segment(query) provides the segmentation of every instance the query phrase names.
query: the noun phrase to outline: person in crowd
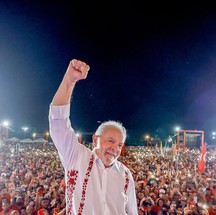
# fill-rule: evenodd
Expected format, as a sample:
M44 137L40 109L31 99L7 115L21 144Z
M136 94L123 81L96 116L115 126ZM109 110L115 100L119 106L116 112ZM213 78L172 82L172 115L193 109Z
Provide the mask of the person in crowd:
M3 198L7 198L9 202L11 200L11 196L8 189L5 185L6 184L4 184L0 186L0 200L1 202ZM1 211L1 207L0 209Z
M16 196L15 198L11 199L11 209L15 210L19 210L17 211L21 212L21 208L25 207L24 206L24 201L22 196L20 195Z
M45 209L48 213L51 211L50 200L47 198L44 197L40 198L38 206L36 203L35 210L38 211L41 209Z
M210 202L210 207L209 205L208 211L209 215L216 215L216 198Z
M160 210L161 211L168 209L163 206L167 205L165 204L165 200L162 198L158 198L156 201L156 205L154 206L153 211L155 211L157 214Z
M6 198L5 201L2 202L2 209L3 209L0 213L0 215L10 215L11 214L13 210L12 211L10 203Z
M20 215L27 215L26 208L25 206L24 206L20 208Z
M26 214L29 215L36 215L36 213L33 206L32 205L28 205L26 208Z
M85 62L75 59L73 59L70 63L59 87L53 98L50 108L49 116L50 134L61 158L62 164L65 170L66 196L66 206L67 214L100 215L102 214L117 215L123 214L134 215L138 214L134 179L129 169L122 162L118 161L121 151L126 139L126 129L120 122L110 120L102 123L98 128L92 138L94 149L92 150L79 143L78 139L74 130L71 126L69 118L69 112L72 94L76 83L81 80L86 78L90 68Z
M49 215L49 213L46 209L42 208L37 211L37 215Z
M21 213L20 212L16 210L11 210L13 211L9 214L12 215L21 215Z

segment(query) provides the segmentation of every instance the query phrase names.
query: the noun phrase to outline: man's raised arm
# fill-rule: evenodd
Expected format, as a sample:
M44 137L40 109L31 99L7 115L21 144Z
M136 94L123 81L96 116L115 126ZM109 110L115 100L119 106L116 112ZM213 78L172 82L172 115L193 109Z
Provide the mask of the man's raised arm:
M60 85L58 89L53 98L51 105L58 106L69 104L70 102L73 90L76 83L78 81L87 77L88 72L90 68L85 62L75 59L74 59L70 61L70 62L66 72Z

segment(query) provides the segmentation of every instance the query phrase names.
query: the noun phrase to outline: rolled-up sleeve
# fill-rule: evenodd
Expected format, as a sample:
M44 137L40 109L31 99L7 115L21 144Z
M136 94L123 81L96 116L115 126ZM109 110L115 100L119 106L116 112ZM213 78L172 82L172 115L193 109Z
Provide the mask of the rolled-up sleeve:
M73 159L73 154L76 149L78 144L78 140L72 127L71 128L71 123L69 118L70 114L70 104L66 104L68 105L56 106L50 105L49 114L49 125L50 135L56 148L57 148L61 161L65 169L67 164L66 160L67 161L69 159Z

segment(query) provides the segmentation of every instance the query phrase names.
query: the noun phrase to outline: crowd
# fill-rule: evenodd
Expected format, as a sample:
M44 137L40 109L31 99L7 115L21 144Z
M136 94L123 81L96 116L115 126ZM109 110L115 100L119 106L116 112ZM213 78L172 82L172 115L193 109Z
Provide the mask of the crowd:
M171 147L167 148L156 147L136 146L126 148L120 159L132 172L136 185L136 191L139 215L156 214L160 215L183 214L187 215L200 214L216 215L216 164L215 160L216 156L214 149L207 149L205 170L202 174L198 170L197 165L200 154L200 149L189 149L174 151ZM53 144L21 144L17 145L13 143L3 143L0 147L0 215L10 214L25 215L57 215L65 215L65 193L64 172L56 149Z
M136 182L136 191L138 203L139 214L156 214L160 215L169 214L207 214L211 215L216 214L216 173L215 153L213 149L208 151L206 155L206 167L204 172L200 173L198 169L198 160L200 156L200 149L188 149L175 151L172 147L164 150L160 147L146 148L148 147L133 147L128 149L123 157L121 157L122 161L128 166L133 173L133 176Z

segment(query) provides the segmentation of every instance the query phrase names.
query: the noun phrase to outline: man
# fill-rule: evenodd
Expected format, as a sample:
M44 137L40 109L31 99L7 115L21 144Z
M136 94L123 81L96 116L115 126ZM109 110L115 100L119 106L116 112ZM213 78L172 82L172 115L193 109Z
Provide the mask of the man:
M126 139L126 130L121 123L114 121L108 121L101 124L95 133L92 138L94 147L93 151L79 143L74 131L70 124L69 115L71 98L75 85L78 81L86 78L90 67L86 63L79 60L73 59L70 63L50 106L49 120L51 137L57 149L63 166L65 171L66 195L66 215L138 215L134 181L131 173L128 168L118 161L122 148Z
M5 200L2 202L2 209L3 209L0 213L0 215L10 215L13 210L12 211L10 203L7 199L3 199Z
M215 199L210 202L210 206L208 207L208 211L209 215L216 215L216 199Z

